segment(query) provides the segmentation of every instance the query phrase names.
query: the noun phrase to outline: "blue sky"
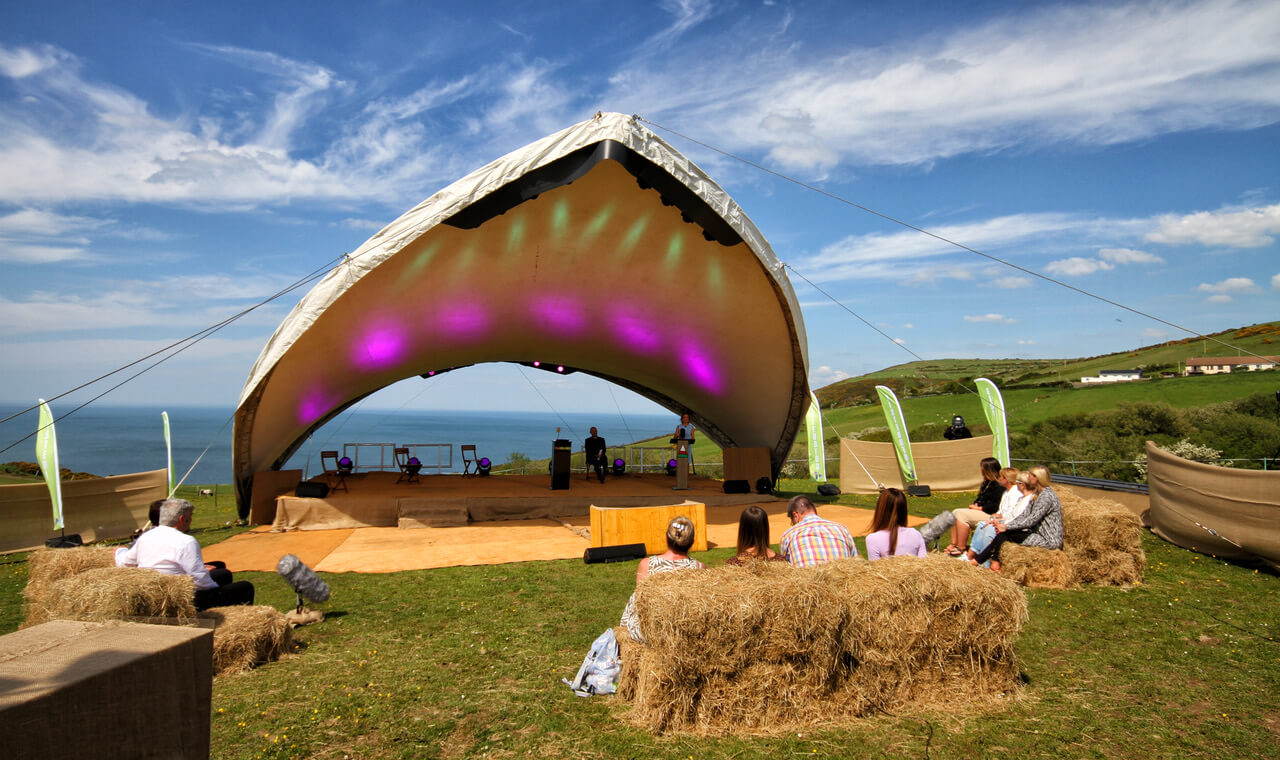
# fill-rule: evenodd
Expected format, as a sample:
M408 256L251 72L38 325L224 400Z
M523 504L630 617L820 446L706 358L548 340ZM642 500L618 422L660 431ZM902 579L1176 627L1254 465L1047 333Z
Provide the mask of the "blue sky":
M1202 332L1280 318L1280 6L1272 2L1108 3L888 3L851 10L839 2L470 3L447 9L424 3L18 3L2 0L0 27L0 399L22 403L56 395L244 309L342 254L426 197L486 162L601 110L626 112L1024 267ZM1067 357L1125 350L1183 334L920 235L658 129L654 130L718 181L751 216L783 260L902 344L897 347L793 276L808 332L813 386L910 360L902 345L923 357ZM510 366L494 365L400 383L370 399L369 406L583 411L656 410L649 402L590 377L524 377ZM301 292L257 311L108 395L109 402L233 405L259 351ZM106 389L97 384L59 403L63 407Z

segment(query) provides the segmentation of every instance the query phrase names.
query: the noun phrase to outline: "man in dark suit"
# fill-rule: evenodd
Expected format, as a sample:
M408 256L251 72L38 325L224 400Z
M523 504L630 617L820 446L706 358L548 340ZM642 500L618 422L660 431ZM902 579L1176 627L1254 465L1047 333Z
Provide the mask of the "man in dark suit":
M594 467L601 484L605 482L605 471L607 466L606 447L605 439L599 436L596 427L590 427L590 436L584 441L584 449L587 467Z

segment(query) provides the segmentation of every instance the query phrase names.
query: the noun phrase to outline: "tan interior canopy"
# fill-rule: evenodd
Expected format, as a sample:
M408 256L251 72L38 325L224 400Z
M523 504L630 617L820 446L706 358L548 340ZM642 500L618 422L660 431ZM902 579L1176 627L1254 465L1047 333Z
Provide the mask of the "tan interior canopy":
M632 118L620 114L601 114L500 158L432 196L369 239L328 275L294 308L263 349L242 392L235 420L234 466L242 512L247 506L254 472L280 468L313 431L356 401L400 380L486 362L515 362L588 373L630 389L677 413L688 410L701 431L722 447L767 447L776 473L792 443L808 401L806 338L796 297L780 263L756 227L728 195L693 164Z

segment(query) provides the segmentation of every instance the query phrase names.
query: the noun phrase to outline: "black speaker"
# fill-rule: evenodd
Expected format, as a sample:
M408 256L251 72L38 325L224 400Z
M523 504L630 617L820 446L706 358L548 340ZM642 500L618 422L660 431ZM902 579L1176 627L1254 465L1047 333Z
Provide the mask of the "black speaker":
M584 562L588 564L620 562L640 559L646 556L646 547L644 543L587 548L584 553Z
M835 484L829 483L822 483L817 486L817 492L821 495L830 497L831 496L837 496L841 494L839 487Z
M49 548L75 548L83 545L82 537L78 534L66 534L47 539L44 545Z
M757 494L768 494L772 492L773 484L770 478L766 477L761 477L756 482L755 486Z
M736 480L726 480L723 484L723 490L725 494L746 494L751 492L751 488L749 482L743 478Z
M551 462L551 490L566 490L570 487L569 483L571 444L568 439L556 439L553 443L553 452Z
M315 481L301 481L296 488L295 493L296 497L309 498L325 498L328 494L330 489L327 483Z
M927 497L931 496L931 490L929 485L909 485L906 490L909 495L920 497Z

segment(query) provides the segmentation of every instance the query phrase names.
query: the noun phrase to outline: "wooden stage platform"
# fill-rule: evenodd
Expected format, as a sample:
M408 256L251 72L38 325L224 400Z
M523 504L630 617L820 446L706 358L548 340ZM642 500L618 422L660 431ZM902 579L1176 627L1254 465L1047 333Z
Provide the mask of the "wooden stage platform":
M690 475L688 490L674 491L675 478L661 474L629 474L607 477L603 485L594 477L574 472L567 490L550 490L550 475L502 475L465 477L460 475L422 475L418 482L397 482L398 473L373 472L346 476L346 490L331 491L325 498L306 498L288 494L276 497L272 530L320 530L372 527L448 527L503 520L556 519L588 515L591 505L614 507L643 507L676 504L689 500L713 506L741 506L771 502L777 497L759 494L724 494L722 481ZM338 479L319 476L312 481L336 483Z

